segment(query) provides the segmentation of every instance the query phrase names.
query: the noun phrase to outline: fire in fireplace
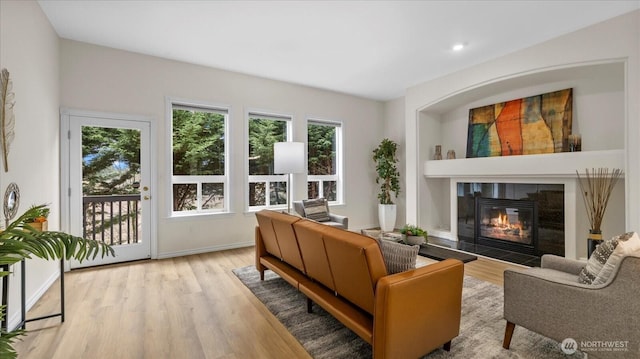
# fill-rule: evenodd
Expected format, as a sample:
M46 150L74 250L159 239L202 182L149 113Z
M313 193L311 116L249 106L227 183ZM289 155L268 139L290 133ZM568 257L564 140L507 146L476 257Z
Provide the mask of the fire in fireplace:
M518 251L523 253L532 254L536 253L537 207L535 201L523 200L499 199L478 197L476 206L476 236L478 243L510 250Z

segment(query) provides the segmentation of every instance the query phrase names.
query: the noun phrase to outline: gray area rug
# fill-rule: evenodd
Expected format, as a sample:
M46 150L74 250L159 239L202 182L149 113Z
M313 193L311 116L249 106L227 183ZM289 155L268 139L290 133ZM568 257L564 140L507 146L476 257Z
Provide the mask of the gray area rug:
M566 355L561 351L558 343L521 327L516 327L511 344L511 350L502 349L502 343L506 321L502 318L503 310L503 288L465 275L463 289L462 317L459 336L453 339L450 353L438 348L423 358L475 358L479 359L494 358L525 358L529 359L556 358L582 358L583 354ZM234 273L295 337L314 358L372 358L371 346L315 304L313 313L306 313L306 297L272 271L265 271L265 281L260 281L259 274L253 265L233 270Z

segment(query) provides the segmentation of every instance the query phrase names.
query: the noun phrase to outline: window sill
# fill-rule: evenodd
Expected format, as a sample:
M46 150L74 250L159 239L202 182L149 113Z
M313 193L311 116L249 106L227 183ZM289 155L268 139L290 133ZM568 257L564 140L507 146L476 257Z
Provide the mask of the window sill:
M236 212L217 212L213 213L198 213L179 215L171 215L165 218L170 221L185 221L194 220L211 219L228 218L234 216Z

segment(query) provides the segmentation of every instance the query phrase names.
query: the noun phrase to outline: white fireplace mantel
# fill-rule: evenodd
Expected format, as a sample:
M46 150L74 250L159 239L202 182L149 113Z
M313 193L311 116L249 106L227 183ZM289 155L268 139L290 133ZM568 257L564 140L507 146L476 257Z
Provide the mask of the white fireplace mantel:
M586 168L625 168L624 161L624 149L615 150L572 152L515 156L491 157L444 160L434 160L426 161L424 167L424 176L428 178L445 178L472 177L478 179L486 177L517 177L521 178L570 177L576 177L576 170L583 174Z
M564 185L565 215L565 257L577 259L576 246L576 207L578 195L576 191L577 183L576 170L583 174L587 168L624 168L624 150L607 150L516 156L442 160L431 160L425 162L424 175L426 179L449 179L450 209L449 217L450 223L443 228L429 228L430 232L434 235L457 241L457 182L477 182L496 183L500 182L519 183L555 183Z

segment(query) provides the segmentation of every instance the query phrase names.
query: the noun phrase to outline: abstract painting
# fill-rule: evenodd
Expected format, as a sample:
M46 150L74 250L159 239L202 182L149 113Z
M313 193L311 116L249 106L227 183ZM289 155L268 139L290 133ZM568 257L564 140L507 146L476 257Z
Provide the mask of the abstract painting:
M471 109L469 113L469 121L466 158L552 153L569 151L568 144L568 138L572 128L572 88Z

